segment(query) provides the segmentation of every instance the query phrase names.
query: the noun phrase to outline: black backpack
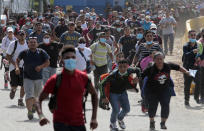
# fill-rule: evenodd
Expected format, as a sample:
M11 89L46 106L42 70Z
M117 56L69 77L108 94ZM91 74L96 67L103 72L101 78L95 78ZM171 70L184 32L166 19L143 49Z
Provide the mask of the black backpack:
M62 79L62 73L60 72L61 73L57 73L56 82L54 89L54 93L50 98L48 105L49 108L51 113L53 113L54 110L57 110L57 100L58 88L60 87ZM88 79L85 89L86 87L85 95L84 93L83 102L82 100L83 105L84 117L86 123L86 117L85 112L86 110L85 105L87 100L88 94L88 90L87 90L90 84L91 84L91 80L89 77Z

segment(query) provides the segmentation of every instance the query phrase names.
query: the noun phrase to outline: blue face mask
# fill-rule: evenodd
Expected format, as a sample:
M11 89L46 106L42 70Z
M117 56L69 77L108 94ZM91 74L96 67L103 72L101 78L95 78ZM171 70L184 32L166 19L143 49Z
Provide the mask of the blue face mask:
M73 71L76 67L76 59L65 59L64 61L64 65L65 69L70 70L68 71Z
M102 43L106 43L106 39L105 38L101 38L98 40Z
M195 43L196 41L196 39L189 39L191 43Z
M137 39L142 39L143 38L143 34L139 33L138 35L137 33Z
M147 45L151 45L152 43L152 41L147 41L147 43L146 41Z

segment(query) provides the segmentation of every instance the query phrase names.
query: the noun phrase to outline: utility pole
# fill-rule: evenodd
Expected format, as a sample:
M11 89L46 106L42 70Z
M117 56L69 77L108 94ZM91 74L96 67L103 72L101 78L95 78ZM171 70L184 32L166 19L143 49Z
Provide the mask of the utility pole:
M39 0L39 13L42 14L43 14L44 10L43 5L43 0Z

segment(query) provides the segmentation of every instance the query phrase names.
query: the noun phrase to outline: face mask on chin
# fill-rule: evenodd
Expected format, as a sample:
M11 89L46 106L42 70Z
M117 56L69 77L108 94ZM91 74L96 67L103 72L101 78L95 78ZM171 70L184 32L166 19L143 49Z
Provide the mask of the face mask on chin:
M123 76L127 74L127 71L123 73L121 73L120 71L118 72L120 76Z
M50 42L50 38L44 38L43 41L45 44L49 44Z

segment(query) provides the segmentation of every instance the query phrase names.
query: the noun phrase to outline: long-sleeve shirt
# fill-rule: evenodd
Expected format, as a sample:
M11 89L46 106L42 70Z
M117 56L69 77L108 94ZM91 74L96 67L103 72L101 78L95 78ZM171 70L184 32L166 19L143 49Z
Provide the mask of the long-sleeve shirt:
M190 42L189 42L183 46L183 58L182 56L183 66L187 69L193 69L195 61L195 58L197 54L196 54L192 51L195 49L197 49L197 43L193 46L192 47Z
M101 96L103 98L105 98L105 92L104 88L108 82L110 85L110 93L121 94L129 87L131 86L129 80L128 81L129 76L133 73L136 73L138 78L139 76L140 78L140 69L138 68L128 68L127 72L126 74L122 76L119 74L119 70L118 69L112 72L110 75L103 79L99 85Z

